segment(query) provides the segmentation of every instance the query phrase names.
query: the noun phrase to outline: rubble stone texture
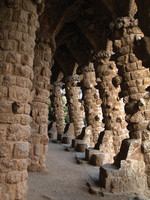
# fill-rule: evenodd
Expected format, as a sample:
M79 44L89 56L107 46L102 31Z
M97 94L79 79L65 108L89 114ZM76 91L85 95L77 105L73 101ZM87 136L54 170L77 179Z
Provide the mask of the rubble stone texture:
M26 199L27 187L27 179L28 175L27 170L28 165L29 145L28 140L31 134L30 121L31 123L30 111L31 109L29 104L30 100L30 91L32 87L33 73L34 45L35 47L35 32L39 24L38 23L37 5L30 0L24 1L6 1L2 0L0 8L0 57L0 106L0 169L1 173L0 178L0 199L6 200L7 199Z
M90 63L89 66L84 67L83 70L83 79L81 83L82 87L83 97L84 103L85 113L87 124L87 126L92 126L92 134L90 135L90 139L91 147L95 145L97 142L99 135L99 133L103 130L102 123L102 118L100 110L101 101L99 97L99 91L94 87L98 84L96 82L95 71L94 67L92 63Z
M35 92L33 99L32 106L32 121L31 126L32 132L31 137L29 141L31 145L30 150L30 154L29 156L31 160L31 165L27 168L31 171L41 171L45 170L46 166L45 164L46 158L46 154L48 146L47 147L48 141L48 107L50 103L49 94L50 81L51 71L51 67L52 53L51 48L48 42L47 41L48 35L37 33L37 36L35 50L35 55L33 68L34 72L33 88L33 92Z
M125 192L127 191L138 192L147 190L149 183L149 139L149 110L150 105L149 98L149 93L150 75L149 70L142 66L142 62L138 59L134 53L133 48L138 40L141 39L142 35L137 22L134 18L124 17L115 21L113 29L114 33L114 43L116 51L117 59L117 67L118 67L120 76L122 76L121 91L121 95L124 99L126 104L125 107L126 117L130 138L123 141L120 151L115 161L115 166L105 166L101 168L101 173L100 178L102 178L105 186L112 191L117 192ZM115 40L118 35L118 31L120 34L120 39ZM118 30L114 31L114 26ZM107 178L103 179L106 174Z
M107 158L106 163L113 163L114 161L114 156L116 156L119 151L121 146L122 140L128 137L126 126L127 124L125 121L125 114L123 100L119 98L120 86L121 76L120 78L117 74L117 70L115 62L111 61L110 60L111 55L113 52L102 51L98 53L96 58L95 65L97 80L99 91L102 102L101 106L102 106L103 119L104 123L105 129L100 135L99 139L96 145L95 144L95 149L98 149L100 154L105 154Z
M84 109L82 104L80 103L79 98L79 91L80 87L77 86L78 80L79 82L79 77L76 75L72 76L70 76L66 78L65 88L66 90L66 94L68 109L69 111L70 123L73 123L74 125L74 138L71 139L73 139L80 135L83 127L84 127L84 121L83 123L84 117Z
M59 141L64 133L65 125L65 119L64 119L65 117L63 107L62 97L61 90L62 86L62 82L55 82L53 85L53 104L54 114L56 122L57 134L57 139L58 137Z

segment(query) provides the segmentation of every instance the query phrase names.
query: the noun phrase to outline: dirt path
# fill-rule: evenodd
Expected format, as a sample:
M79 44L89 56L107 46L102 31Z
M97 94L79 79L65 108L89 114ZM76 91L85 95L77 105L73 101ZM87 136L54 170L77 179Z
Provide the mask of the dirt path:
M112 198L105 197L101 197L97 195L92 195L88 192L88 188L86 185L87 181L90 181L98 179L99 173L99 167L96 167L85 164L83 165L78 165L75 158L76 152L68 152L64 151L63 145L57 144L49 143L49 150L47 156L47 171L40 173L29 173L28 186L29 184L28 200L111 200ZM127 200L122 198L119 200Z

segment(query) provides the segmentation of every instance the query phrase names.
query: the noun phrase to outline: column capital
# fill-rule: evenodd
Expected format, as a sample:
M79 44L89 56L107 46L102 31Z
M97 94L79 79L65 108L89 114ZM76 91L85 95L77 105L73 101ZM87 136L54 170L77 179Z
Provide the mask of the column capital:
M40 42L49 44L50 48L51 48L53 53L56 51L56 44L55 39L53 35L49 33L44 33L40 31L38 31L36 35L36 42Z
M109 58L113 55L115 54L112 50L108 51L109 50L99 50L101 51L94 52L93 56L92 57L92 61L96 61L100 62L102 59Z
M66 77L66 82L72 82L70 83L78 82L80 80L80 76L78 75L73 75L75 76L70 76Z
M53 86L56 87L62 87L63 83L61 82L54 82Z
M95 71L95 69L93 63L91 63L87 66L83 67L82 71L85 72Z
M16 9L20 7L21 7L21 1L17 0L6 0L7 5L9 8L13 8Z
M133 17L126 16L124 17L117 18L110 23L109 26L110 31L118 30L123 28L136 27L138 26L138 19L136 19Z

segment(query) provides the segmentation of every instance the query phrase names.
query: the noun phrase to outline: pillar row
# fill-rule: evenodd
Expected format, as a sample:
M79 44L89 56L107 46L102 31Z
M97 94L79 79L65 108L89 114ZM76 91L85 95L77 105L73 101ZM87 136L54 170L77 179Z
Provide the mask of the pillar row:
M106 166L101 168L101 172L100 179L105 181L104 183L106 187L112 191L121 192L129 191L134 192L140 192L145 194L148 187L150 171L149 170L149 160L150 148L149 150L150 143L149 116L150 110L149 93L150 75L149 70L142 66L142 62L138 60L135 54L133 48L138 40L142 37L142 33L138 27L138 21L133 18L126 17L122 17L114 21L111 25L111 30L113 31L114 49L116 52L118 72L122 78L121 89L121 94L125 101L126 120L128 124L128 127L130 138L123 141L120 151L115 161L116 172L113 174L109 173L111 167L107 168ZM119 34L120 38L117 38ZM122 177L122 173L124 174Z
M90 63L89 66L84 67L82 74L83 72L82 88L84 104L86 120L87 122L87 126L92 126L92 135L90 136L91 146L93 146L97 143L99 136L100 132L103 130L102 123L102 118L100 110L100 105L101 101L99 97L99 93L97 89L94 87L97 85L96 80L95 71L94 67L92 63Z
M83 123L84 117L84 109L79 100L79 93L80 87L77 86L78 80L79 82L79 78L76 74L75 76L70 76L66 78L65 88L66 90L66 94L68 109L69 111L70 123L73 123L74 127L74 138L75 138L80 135L84 126L84 121Z
M53 85L53 104L54 114L56 123L57 133L57 137L59 141L64 133L65 125L65 118L63 105L62 94L61 95L62 82L55 82Z
M97 144L96 143L95 149L99 149L100 153L109 154L107 160L107 162L109 162L113 163L114 159L114 156L116 156L120 149L122 142L122 140L128 137L127 130L126 128L127 124L125 121L125 115L123 99L119 98L120 86L121 76L120 78L117 74L117 68L115 62L109 60L112 52L108 55L106 51L100 51L95 58L96 59L95 64L96 74L98 85L100 95L102 102L102 107L103 119L105 128L104 132L101 133Z
M49 94L50 83L51 71L52 53L50 45L48 42L48 34L42 34L38 32L37 37L35 49L35 54L33 70L34 70L33 92L35 93L33 98L32 107L32 122L31 124L32 132L30 140L30 155L29 155L31 162L30 166L27 168L31 171L41 171L45 170L46 166L45 161L46 163L46 153L48 149L48 107L50 103Z
M20 199L26 199L27 189L27 179L28 175L27 170L28 165L29 147L28 141L31 134L30 121L31 123L30 110L30 91L32 87L33 73L34 45L35 47L35 32L39 24L38 22L37 5L30 0L24 1L23 0L17 1L8 1L2 0L0 8L0 83L0 169L1 173L0 180L0 199L4 200L9 199L13 200Z

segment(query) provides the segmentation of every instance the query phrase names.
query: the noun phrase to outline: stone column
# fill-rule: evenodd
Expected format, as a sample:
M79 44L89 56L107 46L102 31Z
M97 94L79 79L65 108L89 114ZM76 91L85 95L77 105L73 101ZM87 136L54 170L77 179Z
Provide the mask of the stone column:
M149 180L150 169L149 171L150 138L150 130L149 126L150 112L150 104L149 100L150 96L149 92L150 76L149 70L142 66L142 62L138 60L134 52L133 48L137 41L142 37L142 33L138 27L138 22L133 18L126 17L122 17L114 21L111 25L111 30L113 30L114 36L112 39L114 40L114 49L116 52L118 72L122 78L121 89L121 95L124 99L125 103L126 120L128 124L128 127L130 138L123 141L120 152L116 158L115 163L115 172L113 175L110 171L112 167L114 170L114 165L110 167L105 166L101 168L101 173L100 178L107 189L118 192L124 192L128 191L135 192L142 192L146 194L147 187L150 179ZM118 34L121 37L118 40Z
M54 114L56 122L57 132L57 139L60 140L61 140L63 133L64 135L65 123L65 117L63 107L62 97L61 90L62 86L62 82L55 82L53 85L53 104Z
M83 73L82 88L84 104L86 120L87 122L87 126L92 126L92 132L90 140L91 145L89 146L93 147L97 142L99 137L100 132L103 130L102 125L102 118L100 110L100 105L101 101L99 97L99 93L97 89L94 87L97 85L96 80L95 71L94 67L92 63L90 63L89 66L84 67L83 69Z
M36 43L35 50L34 67L33 65L34 73L33 90L35 93L32 104L32 122L31 124L32 132L30 140L29 140L31 145L30 150L30 155L31 163L29 167L27 168L31 171L41 171L45 170L46 166L45 164L46 160L46 154L48 146L48 107L50 103L50 98L49 100L50 92L49 90L50 86L51 67L52 65L52 53L48 38L49 38L49 34L41 34L39 31L37 34L37 38Z
M113 163L114 161L114 156L116 156L117 155L119 151L121 146L122 140L128 137L127 131L126 127L127 125L125 121L125 113L124 108L123 99L119 98L120 86L121 78L117 73L117 68L115 62L109 60L113 52L111 51L99 51L95 56L95 65L98 87L99 91L102 102L103 122L104 121L105 128L104 132L101 132L99 139L96 145L95 144L95 149L99 150L99 153L105 155L102 155L102 160L99 155L99 162L100 162L101 159L101 166L102 165L106 163ZM108 43L110 47L112 45Z
M1 86L0 87L0 169L1 173L0 180L0 199L4 200L9 199L13 200L18 199L26 199L27 189L27 179L28 175L27 171L29 151L29 145L28 140L31 133L30 122L31 122L29 101L30 99L30 91L32 87L33 73L34 45L35 45L35 32L39 24L38 22L37 5L30 0L26 1L18 1L2 0L0 8L0 82Z
M74 124L74 137L73 139L80 135L84 126L84 121L83 123L84 117L84 109L79 100L79 91L80 87L77 86L79 79L78 75L74 75L76 76L70 76L66 78L66 82L65 86L66 92L67 103L69 112L70 122Z

